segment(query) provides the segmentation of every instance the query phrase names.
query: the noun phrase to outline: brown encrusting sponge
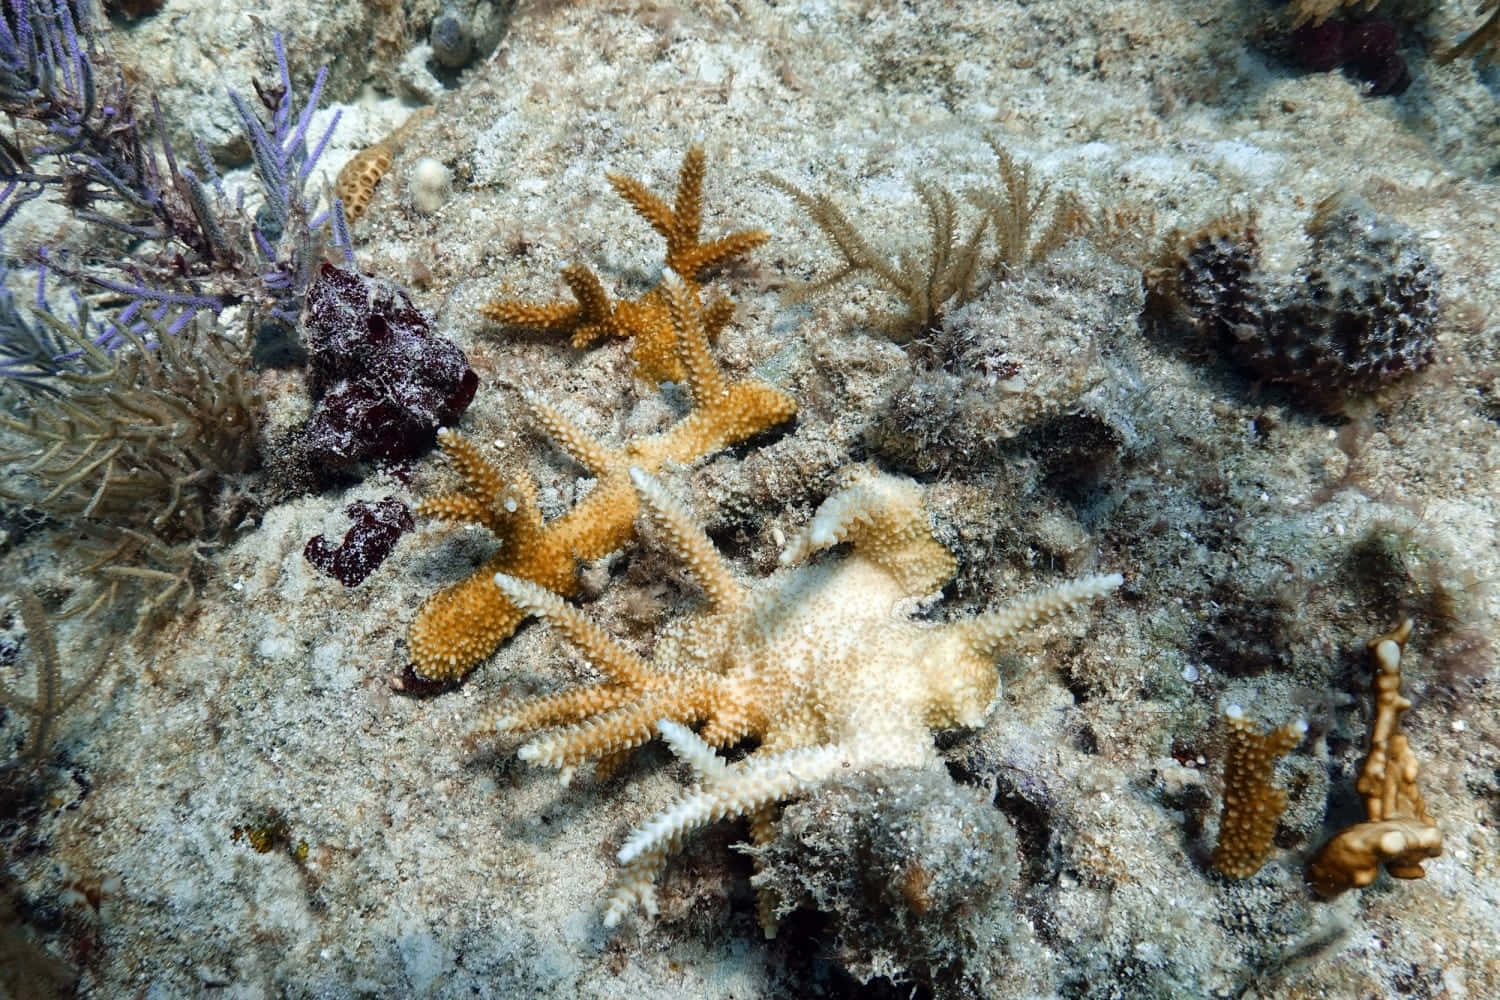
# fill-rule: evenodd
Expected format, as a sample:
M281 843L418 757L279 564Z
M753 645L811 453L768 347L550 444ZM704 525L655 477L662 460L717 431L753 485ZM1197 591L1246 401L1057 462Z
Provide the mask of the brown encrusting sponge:
M1433 362L1441 275L1408 227L1376 216L1360 198L1338 193L1320 203L1305 230L1313 242L1309 253L1290 276L1267 275L1261 270L1258 237L1252 216L1227 216L1190 235L1175 234L1147 274L1147 316L1212 338L1241 366L1259 378L1289 386L1310 405L1327 406L1352 393L1372 392Z
M1226 712L1227 738L1223 783L1223 799L1218 840L1211 857L1213 867L1230 878L1246 878L1258 872L1269 856L1277 823L1287 805L1287 793L1272 780L1276 761L1299 743L1307 731L1306 723L1298 721L1264 732L1246 717L1238 706L1230 706Z
M1382 863L1393 877L1416 880L1426 876L1421 862L1442 854L1443 837L1416 784L1419 768L1405 734L1400 731L1401 716L1412 704L1401 693L1400 659L1414 624L1409 618L1391 632L1369 642L1377 668L1372 683L1377 715L1371 732L1371 747L1355 787L1365 803L1367 821L1343 830L1321 848L1307 864L1307 880L1322 896L1333 897L1351 888L1361 888L1375 881Z

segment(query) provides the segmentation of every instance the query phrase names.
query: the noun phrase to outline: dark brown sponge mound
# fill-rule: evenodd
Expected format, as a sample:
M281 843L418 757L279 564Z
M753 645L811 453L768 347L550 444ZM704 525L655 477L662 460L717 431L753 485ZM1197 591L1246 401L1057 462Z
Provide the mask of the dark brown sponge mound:
M1341 193L1320 203L1306 230L1313 243L1307 256L1289 277L1268 275L1259 270L1259 249L1253 218L1228 216L1189 236L1174 236L1156 266L1147 271L1149 318L1187 328L1224 344L1235 361L1260 379L1289 385L1310 403L1326 405L1354 393L1370 392L1430 364L1435 356L1440 274L1410 228L1378 216L1359 198Z

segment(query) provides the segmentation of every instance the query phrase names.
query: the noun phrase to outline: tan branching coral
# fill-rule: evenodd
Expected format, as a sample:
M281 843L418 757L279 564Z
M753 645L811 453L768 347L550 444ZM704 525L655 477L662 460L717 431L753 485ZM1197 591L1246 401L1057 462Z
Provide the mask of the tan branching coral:
M1229 706L1225 716L1227 730L1222 802L1219 835L1211 859L1214 868L1232 878L1247 878L1260 870L1269 856L1277 823L1287 804L1286 792L1275 783L1273 773L1276 761L1299 743L1307 732L1306 722L1290 723L1265 732L1244 716L1239 706Z
M1414 625L1409 618L1391 632L1369 642L1376 668L1372 684L1376 713L1369 752L1356 785L1365 805L1367 821L1342 830L1310 859L1306 873L1309 883L1324 897L1333 897L1351 888L1362 888L1375 880L1382 864L1394 878L1419 879L1426 875L1421 862L1442 854L1443 837L1417 786L1419 766L1400 727L1402 714L1412 705L1400 692L1401 681L1400 660Z
M956 569L953 557L933 536L916 482L863 471L826 503L781 557L786 569L753 587L742 583L686 509L641 467L629 473L654 535L685 563L707 598L704 611L665 630L649 662L620 644L560 597L531 582L500 573L494 583L511 603L558 628L604 678L596 683L502 704L485 715L474 735L528 734L518 756L570 775L579 764L610 761L660 735L696 772L698 783L632 834L617 855L623 869L605 909L605 923L612 926L637 902L654 913L654 880L667 859L693 831L724 817L748 817L754 843L769 841L778 804L852 768L941 767L929 731L954 726L978 726L989 715L1000 689L994 656L1039 622L1113 591L1123 580L1118 574L1091 576L1028 596L974 618L943 624L911 621L901 609L940 588ZM745 760L730 764L714 751L750 739L759 745ZM846 542L848 555L807 563L808 556ZM760 912L768 934L774 932L773 903L763 899Z
M638 375L650 382L681 381L686 375L677 352L668 299L661 283L634 300L612 300L593 271L581 264L569 265L562 275L576 302L533 303L510 300L493 301L479 308L482 315L504 326L528 331L568 335L574 347L586 347L605 337L627 338ZM703 282L714 272L769 240L769 234L761 230L737 231L704 243L700 237L705 160L702 148L695 146L684 156L674 203L670 206L638 180L614 173L607 176L614 189L666 240L665 270L678 276L693 295L701 295ZM719 297L705 306L705 320L711 339L732 315L733 304Z
M1485 63L1493 63L1500 59L1500 0L1483 0L1476 8L1477 13L1487 13L1487 17L1473 32L1452 48L1438 55L1439 61L1445 63L1461 58L1478 57Z
M1367 11L1376 7L1381 0L1292 0L1293 25L1299 27L1305 24L1320 24L1342 8L1362 8Z
M577 592L579 565L617 549L631 538L638 506L628 473L632 466L654 472L666 462L690 463L791 419L797 408L789 396L756 380L727 381L709 350L709 323L721 324L727 316L705 314L691 286L668 274L660 290L692 409L669 430L612 447L595 439L537 397L528 395L525 401L533 422L598 480L586 498L566 514L544 524L537 502L537 487L528 474L518 469L503 471L489 462L475 445L449 429L439 433L439 443L466 483L462 490L425 500L415 508L419 514L486 527L501 541L500 550L467 579L428 598L409 630L413 670L423 681L456 682L489 656L514 630L525 614L491 582L497 572L528 580L566 596Z

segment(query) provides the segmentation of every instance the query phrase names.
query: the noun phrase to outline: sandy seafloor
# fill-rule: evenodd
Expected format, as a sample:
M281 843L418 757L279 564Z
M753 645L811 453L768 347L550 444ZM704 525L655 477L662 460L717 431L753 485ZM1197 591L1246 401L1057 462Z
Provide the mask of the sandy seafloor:
M1238 208L1257 211L1269 268L1292 269L1315 203L1345 189L1414 231L1444 276L1437 362L1417 376L1330 414L1141 327L1140 270L1076 243L994 300L1035 402L997 456L928 476L935 525L964 568L933 614L956 616L1086 571L1123 571L1122 595L1068 616L1001 660L1007 689L984 730L942 736L954 773L987 788L1018 828L1019 876L991 913L965 915L971 968L926 982L858 984L860 936L812 915L769 943L756 926L741 824L695 836L666 871L662 915L605 932L598 911L623 837L682 787L688 775L658 744L606 781L559 782L514 760L511 743L472 751L462 739L480 705L577 680L585 670L550 629L527 627L456 691L422 700L392 692L417 604L490 551L482 531L421 523L366 583L348 591L304 561L309 536L343 533L347 502L393 495L409 503L453 482L438 457L275 507L217 558L195 608L140 642L59 625L68 672L109 642L114 668L61 724L56 802L9 858L30 940L77 965L79 995L94 997L678 997L977 995L1000 997L1500 997L1500 689L1494 652L1500 423L1500 74L1427 55L1475 22L1468 1L1439 0L1404 37L1415 83L1402 97L1371 98L1339 73L1302 73L1286 59L1283 9L1246 0L942 4L883 1L522 4L497 50L441 82L424 69L431 3L383 10L323 2L217 7L170 0L156 16L113 33L122 62L161 87L180 122L224 121L222 89L265 69L262 24L283 28L300 82L325 60L345 119L325 169L386 135L414 106L434 101L356 228L360 267L398 282L468 355L482 386L459 427L500 454L525 456L554 515L588 487L575 468L526 428L518 393L534 389L610 440L662 427L675 416L673 399L634 381L622 343L587 351L495 333L475 312L495 294L552 298L565 262L589 262L611 287L642 288L660 265L661 242L608 188L605 172L622 171L666 193L690 144L707 150L706 232L764 226L774 239L716 283L739 307L716 350L731 373L764 378L797 397L802 415L794 431L670 475L748 579L765 573L849 460L882 461L867 436L911 359L862 321L888 303L862 279L804 307L784 304L785 284L833 266L825 240L761 174L833 194L892 253L927 238L912 183L927 180L960 192L994 180L988 136L1097 213L1139 211L1158 237ZM1370 714L1364 641L1409 613L1419 618L1406 663L1409 733L1447 849L1420 882L1389 880L1324 903L1302 883L1302 862L1324 838L1328 802L1348 804ZM1312 732L1281 768L1291 799L1270 864L1240 883L1206 869L1217 823L1216 717L1231 702L1266 724L1306 717ZM656 555L640 552L590 568L584 606L643 650L662 623L695 607L696 592ZM1057 435L1028 429L1076 413L1113 428L1119 444L1094 471L1049 476ZM435 213L417 212L408 189L410 164L424 154L448 165L455 189ZM308 854L257 853L231 833L274 810ZM7 546L4 574L31 586L67 581L68 561ZM307 412L297 374L264 376L278 427ZM25 719L4 715L5 747L19 743ZM104 886L96 913L77 892Z

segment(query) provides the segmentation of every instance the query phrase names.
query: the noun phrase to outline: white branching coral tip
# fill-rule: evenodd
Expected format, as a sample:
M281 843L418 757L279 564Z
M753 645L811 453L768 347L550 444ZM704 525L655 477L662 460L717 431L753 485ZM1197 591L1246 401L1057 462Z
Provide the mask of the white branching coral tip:
M711 784L726 773L728 765L708 743L686 726L668 719L662 719L657 722L657 728L664 741L678 758L689 764L697 778L707 784Z
M842 769L849 755L839 746L817 746L792 750L762 758L751 758L733 767L733 781L719 780L712 785L695 787L631 834L618 853L619 863L627 866L643 855L668 851L692 831L723 818L750 814L760 807L800 793Z
M1042 621L1112 592L1123 584L1124 578L1119 572L1085 577L1027 597L980 616L961 626L965 631L972 650L978 656L989 657L1007 642Z

